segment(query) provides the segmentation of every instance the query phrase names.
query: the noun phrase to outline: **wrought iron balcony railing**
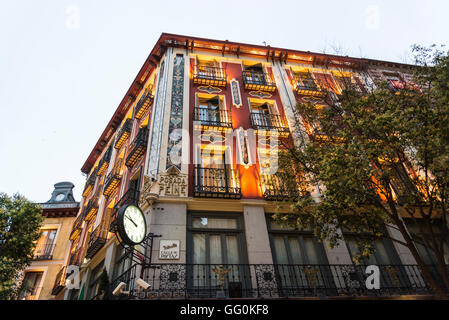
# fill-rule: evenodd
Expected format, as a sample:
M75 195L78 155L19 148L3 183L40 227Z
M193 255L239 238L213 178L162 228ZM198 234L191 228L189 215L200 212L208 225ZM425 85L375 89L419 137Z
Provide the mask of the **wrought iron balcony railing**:
M232 198L237 199L241 198L240 178L238 170L232 169L228 164L221 168L207 168L196 166L193 173L194 189L194 196L197 197L222 198Z
M85 185L82 196L85 197L87 197L92 191L95 184L97 170L94 170L88 178Z
M99 206L99 196L97 195L90 199L86 207L85 211L85 215L84 219L85 221L89 221L97 214Z
M55 243L51 242L52 243L47 243L39 245L35 248L34 254L33 256L33 260L51 260L53 257L53 253L55 245Z
M114 148L119 150L124 145L126 141L129 137L131 133L133 121L132 119L128 118L123 125L118 134L116 140L114 147Z
M115 228L116 219L120 208L125 205L138 205L140 193L138 190L134 189L128 189L128 190L115 205L112 211L111 215L109 231L114 232Z
M102 159L100 160L97 171L97 176L101 176L102 175L106 172L109 165L112 154L112 146L109 146Z
M232 125L231 112L228 110L223 110L207 108L202 108L196 107L194 110L194 116L193 120L199 122L200 125L201 126L195 129L202 130L200 129L207 130L211 128L220 130L221 129L232 129Z
M243 81L245 89L250 90L264 91L273 92L276 90L276 85L271 75L267 73L258 71L248 70L244 70L242 76L243 74Z
M28 288L24 288L19 294L18 300L38 300L38 295L41 291L43 287L44 286L37 286L39 287Z
M70 240L74 241L75 240L80 236L82 228L82 224L84 220L84 212L83 212L79 215L78 215L74 222L71 234L70 235Z
M289 129L283 117L277 114L250 113L250 118L252 127L257 131L263 131L267 133L277 132L280 136L287 136L289 133Z
M121 166L117 166L109 173L105 180L104 188L103 193L105 196L109 196L114 193L118 186L120 182L122 177L119 170Z
M193 80L195 84L205 85L218 86L222 86L222 87L226 86L227 81L226 70L222 68L203 65L198 65L200 66L196 66L195 71L193 76Z
M277 175L273 174L274 175L261 175L261 184L263 196L266 200L275 200L279 201L284 200L293 200L298 198L300 194L298 187L295 189L290 187L285 183Z
M65 266L63 266L58 273L55 280L52 290L51 294L54 295L56 295L65 287L66 283L66 279L67 267Z
M147 126L140 128L138 133L136 137L130 146L130 151L126 159L125 165L128 167L132 168L144 155L147 147L148 141L148 130Z
M387 83L388 87L393 93L398 94L408 94L419 91L419 88L414 84L409 82L397 80L388 80Z
M105 220L93 230L90 236L86 253L86 258L89 259L93 257L105 244L107 240L109 223Z
M264 298L337 297L345 296L350 297L359 296L378 297L383 296L388 297L408 295L425 295L432 294L429 285L425 282L418 265L380 265L380 289L368 289L365 282L369 275L365 272L367 266L343 265L297 265L275 264L230 264L222 265L200 264L153 264L139 275L136 271L137 264L131 267L121 275L112 281L111 287L115 288L121 281L127 285L124 291L130 291L128 298L146 299L165 298L253 298L257 299ZM135 282L136 277L141 277L152 287L145 291L139 290Z
M69 263L69 265L73 265L80 266L82 263L84 257L83 256L83 252L82 248L78 248L70 254Z
M146 113L149 110L154 98L152 94L152 86L148 86L145 90L141 97L137 103L135 109L135 118L137 119L141 119Z
M326 96L328 92L320 87L311 77L307 79L304 79L300 80L300 77L296 76L293 80L294 87L297 94L303 96L307 96L324 97Z

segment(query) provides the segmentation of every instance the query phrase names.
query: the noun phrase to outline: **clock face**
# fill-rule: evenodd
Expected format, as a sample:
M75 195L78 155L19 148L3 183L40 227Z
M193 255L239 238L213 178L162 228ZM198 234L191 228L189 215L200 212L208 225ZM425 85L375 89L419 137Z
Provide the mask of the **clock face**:
M64 198L64 194L58 194L55 199L57 201L62 201Z
M145 218L141 210L137 207L133 205L128 205L124 211L122 218L122 224L125 237L124 238L129 241L133 244L137 244L142 242L146 235L146 223Z

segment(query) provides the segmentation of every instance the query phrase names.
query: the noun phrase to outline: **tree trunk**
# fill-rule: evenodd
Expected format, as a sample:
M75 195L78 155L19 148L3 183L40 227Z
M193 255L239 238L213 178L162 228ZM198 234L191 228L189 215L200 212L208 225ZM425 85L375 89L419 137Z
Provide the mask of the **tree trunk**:
M415 246L413 241L405 228L403 221L396 217L398 221L395 221L408 247L416 261L421 270L422 274L424 278L438 297L440 299L445 300L449 300L449 297L447 293L436 281L431 275L428 268L424 263L421 258Z

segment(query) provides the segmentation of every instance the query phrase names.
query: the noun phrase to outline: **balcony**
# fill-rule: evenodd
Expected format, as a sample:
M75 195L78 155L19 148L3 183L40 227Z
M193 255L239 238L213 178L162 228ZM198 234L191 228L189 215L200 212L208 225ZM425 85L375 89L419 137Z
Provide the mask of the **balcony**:
M51 260L53 257L53 252L55 245L55 243L51 242L52 243L47 243L40 245L38 245L35 249L34 254L32 260L36 261L41 260Z
M70 240L74 241L75 240L80 236L82 228L82 224L84 220L84 212L82 212L82 213L78 215L74 222L72 231L70 235Z
M107 240L109 223L108 225L107 221L104 221L94 229L90 236L86 253L86 258L89 259L91 258L103 247Z
M282 181L280 177L276 175L261 175L261 185L264 199L269 200L274 200L278 201L287 200L292 200L297 199L300 194L298 188L295 189L290 187Z
M114 193L118 186L120 182L122 177L119 170L120 170L120 166L116 166L108 175L105 180L105 185L103 193L105 196L109 196Z
M404 81L396 80L387 80L387 84L389 89L394 93L397 95L400 94L409 95L420 91L417 85L413 83Z
M232 168L228 166L221 168L205 168L196 166L193 173L194 189L194 197L223 198L240 199L241 197L240 179L238 170Z
M89 196L92 191L95 184L96 174L96 170L94 170L88 178L85 185L82 196L85 197Z
M242 76L243 74L243 81L245 89L250 90L263 91L274 92L276 89L276 85L271 75L267 73L258 71L248 70L244 70Z
M97 214L99 207L99 196L97 195L92 198L89 201L86 207L85 211L85 215L84 220L88 222Z
M66 283L66 276L67 270L66 266L65 266L61 268L56 277L53 288L51 293L52 295L56 295L65 287Z
M137 103L135 109L135 118L137 119L141 119L146 113L149 109L154 99L153 95L151 94L152 90L152 86L148 86L145 90L141 97Z
M367 266L343 265L297 265L275 264L232 264L222 265L200 264L154 264L145 269L143 275L137 273L136 264L112 281L111 288L115 288L121 281L127 285L124 291L129 291L127 298L142 299L226 298L268 299L283 298L329 298L346 297L350 298L359 297L388 297L412 295L428 295L432 294L417 265L380 265L380 289L367 289L365 282L368 276L365 272ZM138 288L135 282L137 277L141 277L146 282L151 285L150 289L143 291ZM111 295L113 299L119 298Z
M115 205L112 211L109 230L110 232L114 232L115 230L115 224L119 209L124 206L127 205L138 205L140 193L138 190L132 189L128 189L128 190Z
M138 133L136 137L130 146L129 150L130 150L126 159L125 165L130 168L134 167L137 162L144 156L147 147L148 139L148 131L147 126L140 128Z
M103 157L100 161L98 166L97 175L98 176L100 176L104 174L108 168L112 153L112 147L111 145L105 153Z
M120 130L117 136L116 141L114 147L115 149L120 150L125 143L126 141L129 137L131 133L133 121L132 119L127 119Z
M304 76L305 77L296 76L294 77L293 82L295 91L297 95L303 96L324 97L327 95L327 91L320 88L315 82L309 73L308 75Z
M19 293L18 300L38 300L38 293L40 294L41 291L43 287L42 286L38 286L38 287L29 288L25 288Z
M226 69L221 68L202 65L200 65L195 68L194 76L193 74L193 80L194 84L204 85L217 86L225 87L227 82Z
M209 108L202 108L196 107L194 110L194 121L199 122L194 124L196 130L216 130L224 132L225 131L231 131L232 127L231 112L228 110L222 110Z
M253 113L253 111L250 115L251 124L254 130L259 133L259 132L267 134L271 134L274 132L283 137L289 136L289 129L283 117L277 114Z
M79 266L82 264L83 258L83 253L82 248L79 248L77 249L71 253L69 260L69 265L74 265Z

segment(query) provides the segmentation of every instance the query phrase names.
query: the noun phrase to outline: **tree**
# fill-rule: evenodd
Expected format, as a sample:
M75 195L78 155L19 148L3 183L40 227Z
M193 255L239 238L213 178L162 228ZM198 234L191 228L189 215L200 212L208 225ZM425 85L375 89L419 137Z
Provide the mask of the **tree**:
M321 108L311 103L299 103L295 111L297 119L304 122L312 130L309 141L305 140L297 147L286 145L288 151L280 152L280 167L284 168L283 179L292 186L298 183L294 177L301 176L308 185L319 185L320 195L316 202L309 197L301 197L293 203L291 212L284 214L278 213L273 216L279 223L291 223L301 227L312 224L317 236L328 241L333 248L342 237L340 230L344 229L359 235L357 242L360 254L355 257L355 263L374 252L373 241L386 237L408 248L422 271L423 277L439 297L446 297L449 290L448 268L444 260L444 253L448 248L449 164L449 56L434 46L428 48L413 46L417 65L413 83L400 82L393 88L390 83L378 83L368 92L362 92L348 82L345 89L338 99ZM425 247L433 253L442 281L438 280L426 264L418 247ZM405 215L416 223L418 229L409 234L403 219ZM403 237L394 237L384 232L386 223Z
M40 226L43 220L42 214L42 210L39 205L31 202L19 194L15 194L11 197L4 193L0 193L0 299L12 299L16 297L19 292L20 273L29 263L33 255L35 244L40 235Z

